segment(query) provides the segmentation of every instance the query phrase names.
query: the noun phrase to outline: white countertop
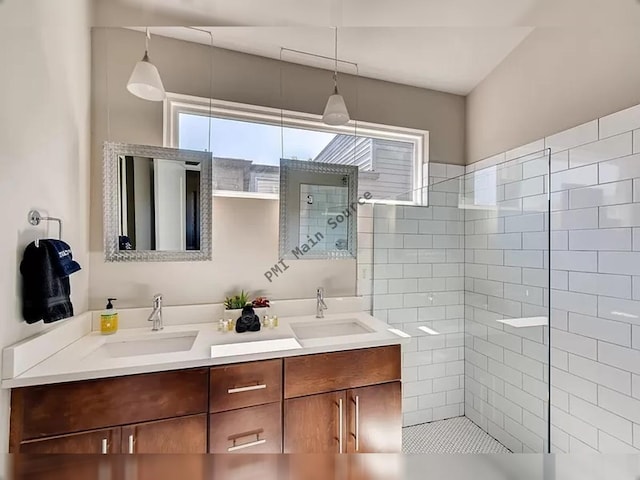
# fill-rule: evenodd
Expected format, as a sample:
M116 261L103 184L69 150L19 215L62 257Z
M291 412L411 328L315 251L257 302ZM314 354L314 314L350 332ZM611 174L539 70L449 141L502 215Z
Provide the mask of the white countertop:
M89 328L72 341L51 354L45 354L32 366L8 379L5 371L1 388L11 388L119 376L198 367L228 364L259 360L398 344L407 340L390 330L387 324L365 313L352 312L348 313L325 314L325 318L317 319L312 315L279 318L279 327L265 328L258 332L219 332L217 322L168 325L160 332L152 332L150 327L121 329L115 335L103 335ZM106 356L100 347L106 342L119 342L134 338L138 340L168 337L183 332L190 332L197 335L190 350L176 352L117 357ZM372 331L365 333L304 339L297 339L291 327L297 323L330 323L346 319L356 320ZM296 349L262 351L258 353L227 353L223 356L212 356L212 346L235 344L240 352L250 343L288 338L295 338L301 347ZM42 345L49 344L45 334L4 350L5 361L11 353L18 357L29 357L34 348L42 349ZM54 329L49 335L57 334Z

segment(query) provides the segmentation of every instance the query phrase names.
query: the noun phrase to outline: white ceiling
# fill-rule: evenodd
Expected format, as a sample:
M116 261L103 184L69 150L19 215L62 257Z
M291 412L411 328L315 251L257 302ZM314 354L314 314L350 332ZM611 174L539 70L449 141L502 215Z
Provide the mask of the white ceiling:
M458 94L466 95L496 67L531 31L531 27L469 28L451 27L417 28L369 27L365 28L338 28L338 57L342 60L357 63L358 71L354 65L344 63L339 65L340 71L383 80ZM198 27L212 31L214 46L262 56L286 61L330 70L334 68L334 61L287 51L281 51L281 47L334 58L334 29L327 27ZM210 37L205 33L182 27L151 27L151 33L206 44L210 44Z
M271 58L280 58L282 47L333 57L334 45L333 26L339 26L339 59L357 63L362 76L465 95L471 91L522 42L535 26L617 25L640 24L640 0L95 0L108 8L117 4L143 13L137 16L124 12L122 25L135 21L154 26L151 33L208 44L209 36L201 32L166 25L216 25L212 27L200 27L212 31L215 46ZM333 68L332 62L284 51L282 59L290 62L329 69ZM344 72L355 73L354 67L345 63L338 68Z
M108 8L118 4L144 11L144 18L151 24L162 25L271 26L394 26L398 27L455 26L580 26L625 25L632 26L640 24L640 0L94 0L100 8ZM129 12L121 12L122 25L134 26L130 22L133 17ZM170 16L179 23L166 23Z

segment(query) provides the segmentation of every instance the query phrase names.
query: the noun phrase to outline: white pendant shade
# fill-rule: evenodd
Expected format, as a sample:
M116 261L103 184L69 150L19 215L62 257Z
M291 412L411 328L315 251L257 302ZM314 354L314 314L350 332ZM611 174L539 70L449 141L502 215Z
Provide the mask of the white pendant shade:
M136 64L127 84L128 91L134 95L140 98L151 101L163 101L166 97L165 90L157 68L150 62L148 56L145 54L144 58Z
M336 90L333 95L330 96L325 107L323 115L323 122L328 125L337 126L346 124L351 120L343 97Z

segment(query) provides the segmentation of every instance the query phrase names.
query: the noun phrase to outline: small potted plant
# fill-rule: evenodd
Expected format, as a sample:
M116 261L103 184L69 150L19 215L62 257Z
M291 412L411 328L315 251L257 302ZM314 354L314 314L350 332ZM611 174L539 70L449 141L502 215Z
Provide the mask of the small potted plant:
M242 308L248 304L250 304L249 299L249 293L242 290L240 294L234 295L235 296L226 297L224 302L225 310L225 314L230 318L236 320L241 314Z
M248 305L252 306L254 308L255 314L259 316L261 320L268 312L270 305L268 298L261 296L257 297L253 301L249 301L249 293L242 290L241 293L230 297L226 297L224 303L226 317L235 320L241 316L243 308Z
M255 312L260 318L262 320L264 316L268 314L270 306L270 302L268 298L261 296L259 296L251 302Z

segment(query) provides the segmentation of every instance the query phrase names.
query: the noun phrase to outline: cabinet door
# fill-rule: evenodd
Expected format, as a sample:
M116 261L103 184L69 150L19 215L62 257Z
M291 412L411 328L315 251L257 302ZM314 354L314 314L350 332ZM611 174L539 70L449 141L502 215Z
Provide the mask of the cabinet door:
M82 433L64 435L25 442L21 443L20 448L20 453L39 454L51 454L55 453L66 454L95 454L120 453L121 428L114 428Z
M209 430L209 453L282 453L282 410L280 401L271 404L249 407L210 415Z
M209 369L200 368L193 370L183 370L126 376L20 388L12 391L11 429L13 438L33 440L76 432L91 431L110 428L116 425L124 425L155 421L162 418L170 418L207 413Z
M191 416L138 424L122 427L122 452L141 454L152 453L156 454L165 453L206 453L207 433L207 414Z
M347 391L348 432L347 441L349 453L400 453L402 440L402 424L401 411L402 405L401 382L394 382L373 386L363 387Z
M339 391L285 400L284 407L284 453L346 453L346 395L344 391Z

